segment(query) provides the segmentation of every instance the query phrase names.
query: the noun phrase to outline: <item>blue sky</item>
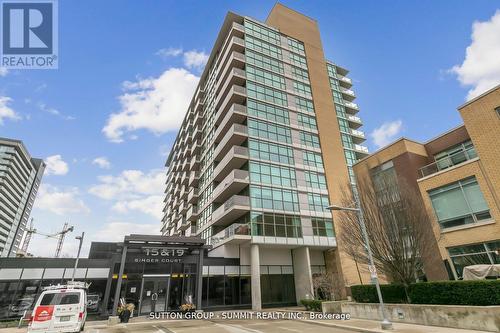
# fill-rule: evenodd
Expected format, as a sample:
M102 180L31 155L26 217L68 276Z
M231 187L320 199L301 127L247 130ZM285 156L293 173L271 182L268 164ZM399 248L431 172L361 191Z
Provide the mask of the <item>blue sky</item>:
M59 1L59 70L0 70L0 136L22 139L33 156L47 159L49 166L32 215L39 230L55 233L67 220L77 231L68 238L63 253L73 255L76 248L74 236L84 230L87 234L84 251L88 250L89 240L117 240L125 233L159 233L164 175L163 165L176 133L175 129L184 111L227 10L264 20L275 1ZM327 57L350 70L368 141L371 150L402 135L418 140L426 140L461 123L456 107L472 96L500 82L500 15L498 3L491 1L306 1L284 1L285 4L318 20ZM56 242L36 235L29 250L36 255L52 255Z

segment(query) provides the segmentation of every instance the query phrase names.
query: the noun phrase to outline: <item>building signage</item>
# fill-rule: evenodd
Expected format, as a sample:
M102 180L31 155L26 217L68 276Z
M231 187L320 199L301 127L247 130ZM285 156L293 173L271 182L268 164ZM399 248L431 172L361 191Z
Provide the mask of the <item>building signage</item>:
M133 257L134 263L149 263L156 264L175 263L179 263L183 261L183 258L188 252L186 248L157 247L142 247L142 253L137 256Z

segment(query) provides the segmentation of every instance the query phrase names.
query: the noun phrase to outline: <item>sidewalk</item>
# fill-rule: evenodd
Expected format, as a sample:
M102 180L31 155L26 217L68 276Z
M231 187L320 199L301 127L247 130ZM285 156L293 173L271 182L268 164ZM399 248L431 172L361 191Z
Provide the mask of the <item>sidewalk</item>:
M318 325L344 329L354 331L352 332L381 333L395 332L402 333L492 333L487 331L471 330L431 326L393 322L393 330L390 331L381 329L379 321L360 319L355 318L346 321L328 320L302 320L305 322ZM297 306L299 307L293 307L274 309L267 309L270 311L301 312L307 313L303 307Z

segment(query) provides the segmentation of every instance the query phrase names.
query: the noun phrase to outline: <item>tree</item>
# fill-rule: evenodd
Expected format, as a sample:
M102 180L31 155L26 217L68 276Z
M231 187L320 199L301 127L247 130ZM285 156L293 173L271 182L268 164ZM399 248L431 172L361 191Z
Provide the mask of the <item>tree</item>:
M335 279L330 273L324 272L319 274L314 274L312 279L315 296L316 299L327 300L333 300L342 298L339 292L343 286L339 279Z
M429 217L419 194L402 179L396 180L395 174L377 174L372 180L362 179L358 180L358 201L363 213L370 246L373 254L374 263L378 272L382 273L391 281L402 284L406 287L417 280L418 273L422 267L422 258L428 255L428 250L432 248L431 244L435 241ZM340 237L346 253L360 264L368 264L369 260L359 218L359 213L351 211L340 211ZM351 191L345 188L342 194L342 205L353 207L353 196Z

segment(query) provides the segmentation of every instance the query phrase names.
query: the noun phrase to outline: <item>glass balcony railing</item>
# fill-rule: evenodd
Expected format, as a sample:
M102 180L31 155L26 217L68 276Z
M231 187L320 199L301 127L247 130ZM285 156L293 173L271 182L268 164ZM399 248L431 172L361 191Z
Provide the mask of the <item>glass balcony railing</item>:
M477 157L477 154L474 147L473 147L460 151L454 153L439 159L436 161L419 169L422 178L446 169L456 165L460 164Z
M223 241L235 235L250 235L250 225L248 224L240 224L236 223L231 225L215 235L211 237L212 244L214 245Z

